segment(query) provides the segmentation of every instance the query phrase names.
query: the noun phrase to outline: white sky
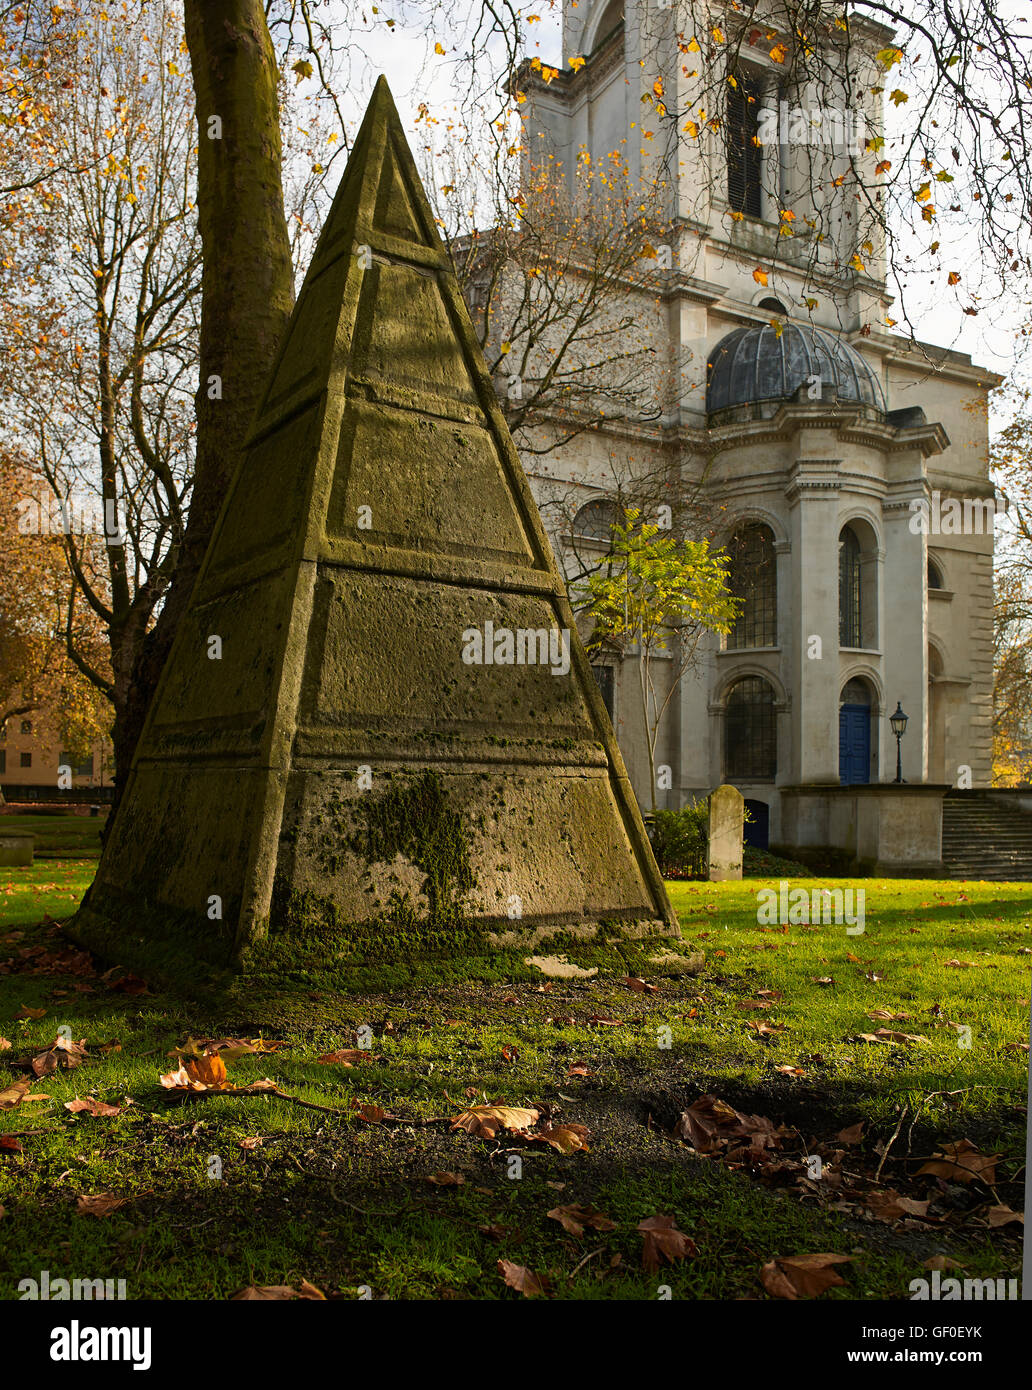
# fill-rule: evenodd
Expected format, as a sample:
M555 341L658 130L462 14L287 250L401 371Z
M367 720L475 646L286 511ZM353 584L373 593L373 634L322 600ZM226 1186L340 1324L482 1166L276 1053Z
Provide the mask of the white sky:
M470 75L461 59L465 26L480 0L442 0L438 19L427 28L425 12L414 14L405 22L404 0L379 0L377 16L364 1L340 0L341 22L358 29L369 66L356 67L342 104L353 135L379 71L386 73L408 136L419 158L425 139L415 121L419 103L425 101L438 116L455 106ZM1027 293L1017 292L973 318L962 311L976 289L980 270L978 246L972 231L938 232L943 245L939 269L933 270L923 249L925 242L899 227L896 244L902 249L914 246L914 269L907 285L908 306L920 339L969 353L976 363L1006 373L1013 365L1016 353L1015 343L1022 324L1031 320ZM526 55L563 67L559 0L523 0L522 14L539 14L540 21L527 26ZM891 158L893 131L906 131L908 110L888 105L885 156ZM1000 12L1016 25L1025 23L1014 0L1003 0ZM960 293L945 286L946 268L962 270ZM440 42L446 50L443 56L434 54L434 44ZM383 20L394 16L396 26L389 30ZM364 12L365 23L355 21Z

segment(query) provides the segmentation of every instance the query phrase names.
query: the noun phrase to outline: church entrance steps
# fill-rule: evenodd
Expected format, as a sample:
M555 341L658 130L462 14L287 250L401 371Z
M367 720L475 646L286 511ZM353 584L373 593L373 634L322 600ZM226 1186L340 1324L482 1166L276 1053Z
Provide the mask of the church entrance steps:
M977 791L952 791L943 801L942 853L945 877L1007 881L1032 880L1032 813L998 801L989 794Z

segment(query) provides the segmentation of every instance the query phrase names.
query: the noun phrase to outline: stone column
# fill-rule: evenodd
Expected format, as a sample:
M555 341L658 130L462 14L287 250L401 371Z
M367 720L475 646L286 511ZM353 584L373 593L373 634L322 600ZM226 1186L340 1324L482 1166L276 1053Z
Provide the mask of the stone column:
M906 498L897 493L883 505L885 554L882 613L884 626L878 637L882 652L886 708L883 716L881 778L890 782L895 779L896 743L888 720L899 702L909 719L902 741L902 774L905 781L915 784L927 780L928 754L928 679L927 660L926 537L911 530L910 494L923 496L922 489L909 489Z
M838 649L839 643L838 568L839 458L802 458L795 465L785 494L792 509L791 589L781 611L793 615L795 628L791 669L793 768L784 780L793 783L838 783ZM811 654L818 648L814 638L819 639L820 656Z

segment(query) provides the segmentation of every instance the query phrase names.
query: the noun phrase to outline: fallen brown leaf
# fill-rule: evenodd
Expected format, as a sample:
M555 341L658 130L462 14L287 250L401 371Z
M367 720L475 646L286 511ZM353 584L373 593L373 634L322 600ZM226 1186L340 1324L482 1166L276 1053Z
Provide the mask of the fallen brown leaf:
M590 1132L583 1124L565 1123L554 1126L550 1125L538 1133L526 1135L529 1140L546 1143L565 1155L579 1150L588 1151L586 1140Z
M486 1105L471 1107L452 1119L450 1131L463 1130L477 1137L492 1139L503 1129L515 1132L525 1131L539 1119L539 1112L535 1109Z
M300 1300L326 1301L325 1296L318 1288L306 1280L302 1280L297 1290L290 1286L249 1286L233 1296L230 1301L273 1301Z
M649 1272L656 1272L664 1260L669 1263L697 1254L697 1248L691 1238L677 1229L674 1217L658 1214L639 1223L637 1229L643 1237L642 1267Z
M978 1178L990 1185L996 1182L995 1170L999 1155L986 1155L979 1153L977 1146L965 1138L958 1142L944 1145L941 1153L937 1153L917 1170L919 1174L929 1174L960 1183L968 1183Z
M525 1266L518 1265L500 1258L497 1262L497 1267L506 1285L527 1297L546 1295L548 1290L547 1281L543 1276L538 1276Z
M352 1068L362 1062L371 1060L371 1052L358 1049L339 1049L339 1050L322 1055L317 1058L318 1062L324 1064L337 1064Z
M569 1234L581 1236L586 1228L607 1232L617 1229L616 1223L592 1206L585 1207L578 1204L571 1204L557 1207L547 1213L548 1218L558 1221Z
M461 1174L450 1171L439 1171L425 1177L424 1181L433 1185L444 1187L464 1185L467 1179Z
M851 1262L851 1257L836 1254L821 1253L789 1257L778 1257L763 1266L759 1275L766 1290L772 1297L790 1300L815 1297L832 1287L844 1285L846 1281L834 1269L835 1264Z
M1008 1205L1002 1204L991 1207L988 1211L987 1215L990 1227L995 1228L1004 1226L1013 1222L1024 1224L1024 1214L1013 1211Z
M81 1214L89 1214L99 1218L106 1217L126 1204L129 1199L108 1194L78 1196L75 1209Z
M65 1103L64 1107L73 1113L79 1113L84 1111L94 1117L114 1117L120 1114L126 1108L133 1103L131 1099L127 1100L124 1105L113 1105L102 1102L91 1096L84 1099L76 1098L72 1101Z

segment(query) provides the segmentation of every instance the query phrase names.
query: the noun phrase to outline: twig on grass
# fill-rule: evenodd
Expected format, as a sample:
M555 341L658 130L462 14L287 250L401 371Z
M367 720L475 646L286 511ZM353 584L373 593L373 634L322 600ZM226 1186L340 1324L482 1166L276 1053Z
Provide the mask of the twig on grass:
M904 1106L894 1132L883 1152L880 1159L874 1178L875 1184L879 1181L881 1172L890 1151L901 1130L904 1121L909 1111L909 1106Z

